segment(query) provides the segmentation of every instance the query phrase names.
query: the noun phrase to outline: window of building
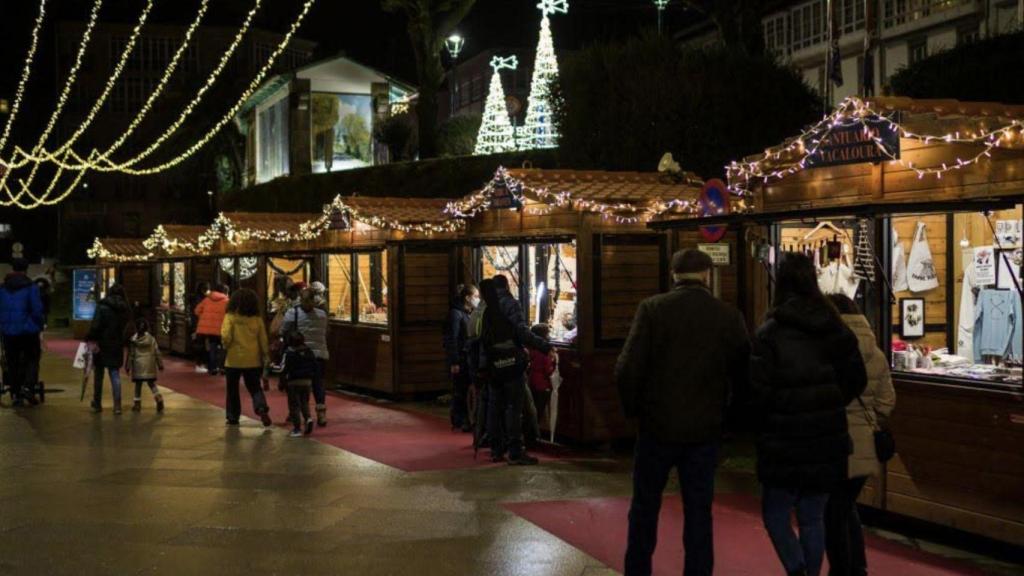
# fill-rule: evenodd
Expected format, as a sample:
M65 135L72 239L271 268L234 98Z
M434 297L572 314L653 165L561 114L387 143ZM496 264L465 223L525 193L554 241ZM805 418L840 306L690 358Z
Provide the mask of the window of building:
M341 321L353 321L352 308L353 296L352 254L331 254L326 257L329 318Z
M280 307L288 304L290 296L290 288L295 284L301 282L309 284L310 266L308 261L303 259L297 259L270 257L267 261L266 273L267 279L268 310L272 313L276 312Z
M837 28L843 33L851 33L855 31L863 29L865 25L865 0L839 0L839 4L836 15L838 19Z
M900 215L890 218L891 229L898 237L897 250L905 255L907 284L898 283L892 308L892 361L894 371L945 376L993 385L1021 386L1022 334L1021 224L1022 206L993 211L990 217L978 212ZM930 260L911 256L922 230L926 239Z
M173 282L172 267L170 263L161 263L159 268L160 278L159 276L160 286L160 305L163 307L170 307L172 300L172 286Z
M372 253L361 253L357 255L357 275L356 280L357 288L358 312L357 321L361 323L384 325L388 324L387 250Z
M289 100L287 90L276 100L258 110L256 116L257 143L256 148L256 156L257 170L256 179L258 183L266 182L280 176L287 175L290 169L289 144Z
M324 173L368 166L374 163L373 135L374 127L373 98L368 94L313 93L311 99L311 130L314 173Z
M172 269L173 291L173 307L178 310L186 310L186 266L184 262L175 262Z
M790 12L792 43L792 49L797 50L808 47L821 42L825 40L825 9L823 0L816 0L794 7Z
M908 64L912 65L925 59L928 55L927 38L921 38L908 42Z
M766 51L779 54L785 54L789 52L787 33L787 28L789 13L785 12L765 19L764 24L764 36Z
M979 40L980 34L978 23L973 23L962 26L957 29L957 46L975 43Z

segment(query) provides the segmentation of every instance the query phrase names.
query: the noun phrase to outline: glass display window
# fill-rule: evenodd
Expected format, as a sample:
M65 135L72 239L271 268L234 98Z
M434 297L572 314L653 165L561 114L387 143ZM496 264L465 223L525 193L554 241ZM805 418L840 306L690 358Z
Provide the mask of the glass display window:
M388 290L387 273L388 259L386 249L371 253L361 253L357 255L357 274L356 278L358 309L357 321L365 324L388 325Z
M164 262L159 265L160 297L160 307L170 307L172 302L172 294L173 276L171 263Z
M1022 208L1018 206L986 212L936 213L893 216L889 221L891 244L890 264L895 300L892 306L892 367L895 372L953 378L984 385L1021 386L1021 366L1024 344L1022 333L1024 303L1021 296L1021 230Z
M484 246L480 249L482 273L481 278L491 278L498 275L504 276L508 279L511 293L519 297L522 285L521 278L522 271L521 254L521 247L517 245L506 246L501 244L496 246Z
M336 320L353 321L353 296L352 288L354 283L352 272L352 266L353 254L331 254L326 257L329 317Z
M172 268L173 292L173 307L178 310L184 310L186 307L186 293L187 289L186 282L186 266L184 262L174 262Z
M117 280L117 270L113 267L107 267L102 269L100 291L100 297L101 299L105 297L108 290Z
M304 259L298 259L274 257L268 257L266 270L267 280L268 309L271 313L275 312L283 305L288 305L290 287L299 282L309 283L310 266L308 261Z

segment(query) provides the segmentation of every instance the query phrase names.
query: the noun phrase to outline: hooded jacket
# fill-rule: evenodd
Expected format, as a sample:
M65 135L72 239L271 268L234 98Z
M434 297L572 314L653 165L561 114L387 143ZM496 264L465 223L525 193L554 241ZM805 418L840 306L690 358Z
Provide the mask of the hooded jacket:
M226 314L220 335L226 352L225 367L230 368L244 369L263 368L269 364L269 348L267 332L263 319L257 316L245 316L234 314Z
M98 353L94 355L94 363L96 367L111 368L122 368L124 360L124 348L128 340L127 328L131 318L131 310L126 300L117 296L108 296L99 302L87 337L88 341L97 343L99 348Z
M129 366L131 370L131 376L133 380L155 380L159 369L163 366L158 344L155 337L148 332L141 335L136 334L131 339L129 351Z
M887 358L878 347L876 338L867 319L861 314L847 315L843 314L842 319L857 337L861 354L864 360L867 374L867 385L860 397L849 403L846 409L849 433L853 442L853 452L850 457L848 475L852 477L879 476L881 469L875 450L874 433L875 428L886 428L888 419L894 407L896 398Z
M718 441L721 437L730 398L745 397L749 382L749 336L743 316L733 307L717 299L701 282L682 282L670 292L649 298L638 306L631 329L615 367L615 377L626 416L637 419L639 431L659 441L689 443Z
M198 319L196 331L197 335L210 336L220 336L222 326L226 312L229 300L228 296L220 292L212 291L196 306L194 311Z
M45 322L43 306L38 286L24 273L14 272L7 275L0 290L0 333L5 336L35 335L41 332Z
M866 372L856 336L844 324L827 302L793 298L777 307L758 331L753 344L751 371L753 397L759 426L757 470L760 483L771 487L812 492L826 492L847 478L847 459L852 452L851 440L847 430L846 407L862 393L866 385Z

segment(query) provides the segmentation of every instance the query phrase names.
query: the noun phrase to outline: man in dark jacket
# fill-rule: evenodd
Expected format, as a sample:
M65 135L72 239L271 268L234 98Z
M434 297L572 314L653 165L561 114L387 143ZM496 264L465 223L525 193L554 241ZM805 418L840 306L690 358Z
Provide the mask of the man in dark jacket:
M530 331L519 303L510 292L508 278L499 274L493 278L497 302L489 303L483 319L482 340L491 376L490 404L491 410L488 421L497 422L503 412L504 422L503 438L491 437L492 460L501 462L507 449L509 465L532 465L538 463L537 459L525 453L522 431L522 416L526 385L525 379L528 366L527 357L522 348L527 347L551 354L553 349L552 345ZM505 364L503 359L514 357L516 361Z
M131 310L126 298L125 289L119 284L113 284L108 290L106 297L99 302L86 340L92 344L94 367L94 393L92 407L93 412L98 413L102 411L102 390L105 370L109 374L114 402L114 414L121 414L121 391L120 372L124 359L124 348L129 336L128 325L131 319Z
M685 575L693 576L711 575L713 567L713 548L711 511L718 449L729 399L746 391L748 376L749 337L742 315L732 307L716 299L708 288L712 266L711 258L698 250L684 250L673 255L672 270L675 287L671 292L650 298L640 303L631 330L616 365L615 375L627 416L638 421L634 468L634 492L630 511L625 576L651 575L662 495L672 467L678 471L684 505Z
M27 276L28 264L25 259L15 259L12 263L13 271L5 278L0 294L0 332L2 336L7 372L4 376L7 380L15 406L21 406L25 402L36 404L35 391L36 383L32 375L38 374L38 365L41 353L40 335L45 323L42 300L38 286Z

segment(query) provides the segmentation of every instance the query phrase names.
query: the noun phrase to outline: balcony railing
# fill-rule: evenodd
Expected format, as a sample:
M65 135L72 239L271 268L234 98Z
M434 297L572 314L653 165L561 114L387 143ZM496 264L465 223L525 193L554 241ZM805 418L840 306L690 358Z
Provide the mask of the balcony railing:
M955 9L976 4L978 0L883 0L883 27L887 29L899 26Z

